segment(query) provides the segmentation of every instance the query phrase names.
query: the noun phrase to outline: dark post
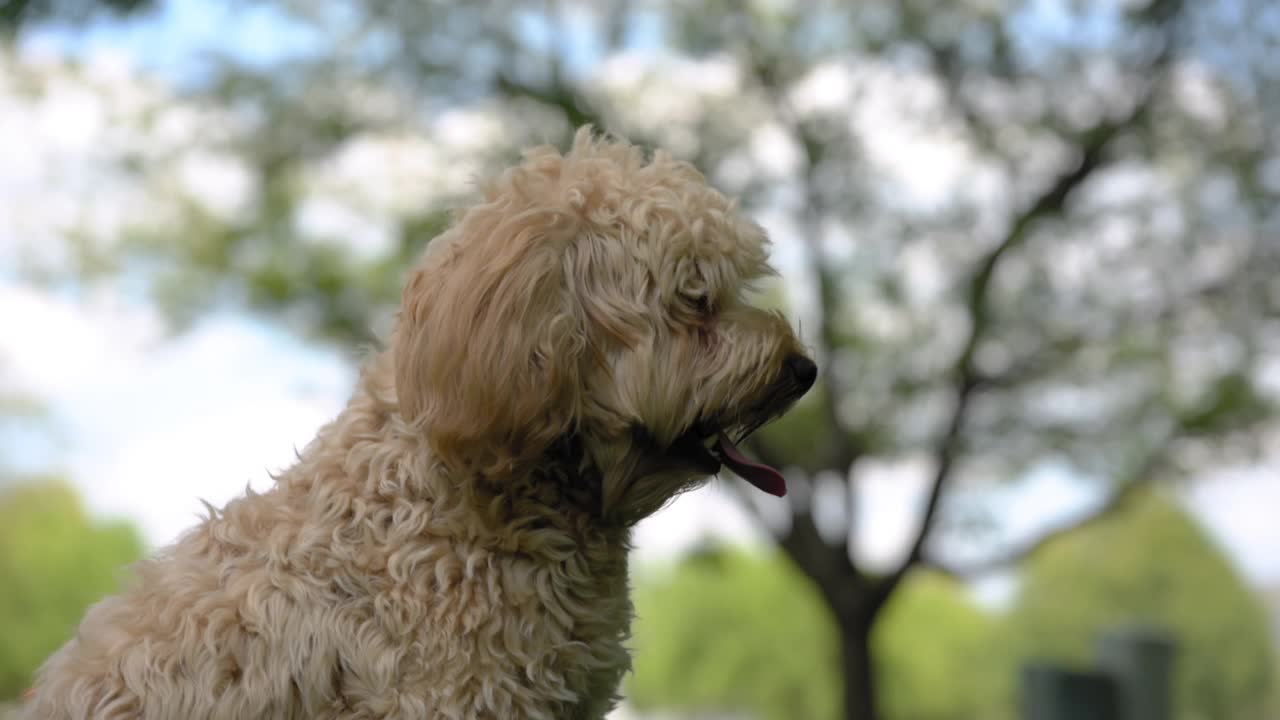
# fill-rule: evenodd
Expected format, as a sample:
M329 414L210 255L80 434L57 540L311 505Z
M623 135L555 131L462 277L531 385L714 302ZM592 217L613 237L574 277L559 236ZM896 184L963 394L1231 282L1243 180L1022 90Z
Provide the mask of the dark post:
M1175 657L1176 645L1167 633L1155 629L1135 626L1115 629L1107 632L1101 637L1098 647L1098 666L1108 672L1116 681L1125 720L1172 720L1172 674Z
M1022 719L1028 720L1122 720L1119 710L1119 699L1115 680L1103 672L1072 670L1046 664L1030 664L1022 670Z

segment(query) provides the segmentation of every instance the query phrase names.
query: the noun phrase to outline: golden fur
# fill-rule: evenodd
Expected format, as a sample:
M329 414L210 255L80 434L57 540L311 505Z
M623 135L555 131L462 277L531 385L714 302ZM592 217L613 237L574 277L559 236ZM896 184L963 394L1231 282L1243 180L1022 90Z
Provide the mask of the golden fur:
M768 272L766 238L691 166L658 151L648 162L633 145L597 138L584 127L566 155L541 147L482 189L483 198L431 244L407 286L391 347L369 359L348 407L319 433L269 490L235 499L137 568L134 583L88 610L75 637L44 664L25 710L27 718L601 718L612 706L629 661L624 646L632 611L626 590L630 527L707 476L672 448L697 422L746 432L780 412L805 388L786 383L786 360L802 350L782 317L744 304L747 284Z

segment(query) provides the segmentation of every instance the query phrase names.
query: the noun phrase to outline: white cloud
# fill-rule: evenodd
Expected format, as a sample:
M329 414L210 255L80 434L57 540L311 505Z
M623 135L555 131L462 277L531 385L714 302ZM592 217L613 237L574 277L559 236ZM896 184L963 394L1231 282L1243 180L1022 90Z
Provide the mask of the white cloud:
M1227 549L1247 577L1260 584L1280 585L1280 526L1276 521L1280 498L1280 457L1272 457L1261 465L1219 474L1189 486L1184 497L1197 516L1223 547Z
M152 543L164 543L193 523L201 497L219 505L241 492L250 481L260 488L267 482L266 470L283 468L293 459L293 446L302 447L343 405L351 380L349 365L339 356L307 348L279 332L241 318L212 318L181 338L167 342L151 309L106 296L93 303L74 302L27 287L0 284L0 302L16 319L0 337L0 353L10 361L5 368L14 382L46 403L56 423L70 434L66 457L55 459L54 467L66 469L94 511L137 519Z
M0 353L7 359L5 368L19 385L38 397L72 397L100 386L104 378L121 373L141 362L144 347L157 336L160 325L155 313L144 309L126 309L119 297L105 291L96 294L87 302L78 302L27 286L0 283L0 306L5 308L5 332L0 334Z
M215 152L207 149L198 148L181 156L177 161L176 174L186 195L202 206L205 211L223 220L233 219L243 214L251 207L258 188L257 177L242 159L228 153Z

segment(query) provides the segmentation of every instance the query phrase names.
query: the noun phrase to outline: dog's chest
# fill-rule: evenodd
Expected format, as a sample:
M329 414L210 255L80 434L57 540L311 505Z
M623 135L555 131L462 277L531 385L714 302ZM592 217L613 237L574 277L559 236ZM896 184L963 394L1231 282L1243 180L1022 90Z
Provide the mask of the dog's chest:
M624 646L632 613L627 591L625 550L588 556L570 552L554 563L528 556L454 545L430 550L403 548L388 555L388 567L371 593L347 602L352 629L365 636L374 627L387 644L400 645L391 684L404 693L421 697L425 707L485 706L497 717L549 717L587 720L603 717L614 705L619 684L630 663ZM353 678L370 677L378 667L348 668ZM364 688L351 688L361 696Z

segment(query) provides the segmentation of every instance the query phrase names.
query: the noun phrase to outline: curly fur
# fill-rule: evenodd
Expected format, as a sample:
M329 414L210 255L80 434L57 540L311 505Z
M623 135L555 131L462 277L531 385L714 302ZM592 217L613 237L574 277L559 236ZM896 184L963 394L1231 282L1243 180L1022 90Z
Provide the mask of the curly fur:
M237 498L139 567L127 590L90 608L75 637L44 664L26 707L26 718L601 718L612 708L629 660L624 645L632 612L626 585L630 527L707 476L672 447L699 422L748 431L781 411L805 389L787 381L786 359L803 351L782 317L751 307L742 298L751 281L768 273L766 237L690 166L658 151L649 161L634 146L597 137L584 127L566 155L541 147L483 188L482 198L432 243L406 286L399 320L388 349L369 358L349 406L320 432L268 491Z

